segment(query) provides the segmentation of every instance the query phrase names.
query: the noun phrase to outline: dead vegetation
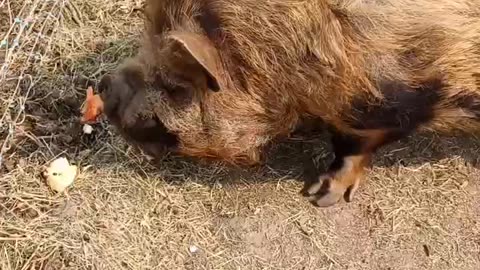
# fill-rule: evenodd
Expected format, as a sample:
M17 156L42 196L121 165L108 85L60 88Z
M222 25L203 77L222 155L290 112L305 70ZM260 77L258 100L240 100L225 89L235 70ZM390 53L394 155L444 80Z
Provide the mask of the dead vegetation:
M297 194L302 185L298 180L311 174L300 170L312 159L321 170L331 159L324 137L286 142L272 149L268 164L260 168L242 169L226 167L220 164L201 164L176 157L167 157L155 167L125 144L105 122L96 126L92 135L84 135L78 119L86 88L125 57L134 52L141 25L141 0L100 1L60 0L0 0L0 38L8 41L0 50L0 244L0 269L325 269L477 269L480 264L480 234L479 171L475 167L480 146L477 139L417 137L406 143L398 143L379 153L375 165L355 202L328 209L316 209ZM65 156L82 167L83 171L68 196L52 194L40 178L41 165L58 156Z

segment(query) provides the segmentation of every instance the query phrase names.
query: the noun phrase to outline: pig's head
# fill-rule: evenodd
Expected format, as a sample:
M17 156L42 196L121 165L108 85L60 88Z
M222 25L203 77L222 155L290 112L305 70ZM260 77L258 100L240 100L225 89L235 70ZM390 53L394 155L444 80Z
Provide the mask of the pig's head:
M148 154L157 157L166 151L170 151L190 156L216 158L237 163L258 163L261 148L279 131L271 119L283 116L276 115L272 118L272 110L267 105L265 96L250 89L240 88L229 73L219 52L208 38L199 34L176 32L172 32L166 36L150 38L137 56L127 61L114 73L105 75L98 86L105 104L105 113L107 117L129 141L135 143ZM288 122L288 118L281 121Z

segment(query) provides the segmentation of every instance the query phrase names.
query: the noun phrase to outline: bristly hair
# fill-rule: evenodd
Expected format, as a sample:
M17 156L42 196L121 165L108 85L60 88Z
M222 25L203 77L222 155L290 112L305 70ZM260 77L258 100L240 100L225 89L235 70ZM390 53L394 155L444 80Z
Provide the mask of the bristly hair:
M256 156L249 153L276 137L286 135L293 130L301 117L317 117L345 132L354 132L358 129L348 123L356 114L359 96L363 107L391 102L391 92L383 86L401 85L407 101L412 101L410 91L433 88L425 84L440 79L441 88L435 88L439 99L430 105L431 115L419 128L448 131L454 128L468 130L478 127L477 120L479 99L480 41L480 0L374 0L370 1L358 0L276 0L260 2L256 0L148 0L145 9L145 44L137 59L145 68L146 80L155 81L159 73L174 81L166 71L171 58L165 50L169 42L176 42L166 38L173 32L190 33L203 37L218 54L219 83L222 87L218 93L203 92L187 109L179 109L166 100L163 93L151 91L149 97L161 121L178 135L184 151L201 155L213 152L226 156Z

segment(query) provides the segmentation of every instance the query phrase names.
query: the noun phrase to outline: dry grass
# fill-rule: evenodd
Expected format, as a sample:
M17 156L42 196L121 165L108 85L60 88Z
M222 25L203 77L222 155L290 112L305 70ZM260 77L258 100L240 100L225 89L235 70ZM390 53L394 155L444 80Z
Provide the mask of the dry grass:
M98 1L62 0L0 0L0 38L8 39L8 47L0 48L0 147L0 269L246 269L477 269L480 264L480 234L479 171L475 167L480 146L478 140L420 137L390 146L379 154L368 181L362 188L355 202L326 209L316 209L298 196L304 167L309 168L312 155L318 168L323 168L329 159L329 152L324 139L285 142L273 149L268 164L260 168L246 170L227 168L219 164L200 164L169 156L155 167L133 151L104 123L96 126L93 136L83 135L77 121L86 86L96 82L103 73L115 67L119 61L135 52L135 46L141 27L139 8L141 0ZM51 194L39 176L42 165L60 155L68 156L84 169L68 196ZM31 16L29 26L15 22L15 18L25 19ZM19 46L12 47L17 37ZM195 252L189 251L194 246L199 249Z

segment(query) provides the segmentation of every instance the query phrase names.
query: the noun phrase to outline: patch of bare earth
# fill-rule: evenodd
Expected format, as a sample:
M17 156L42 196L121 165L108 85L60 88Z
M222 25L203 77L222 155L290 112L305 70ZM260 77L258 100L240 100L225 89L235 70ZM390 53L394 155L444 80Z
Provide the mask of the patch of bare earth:
M202 164L176 157L166 157L160 164L150 164L123 142L106 122L96 125L93 135L83 135L77 118L87 85L95 84L102 74L114 68L118 62L134 53L141 28L141 0L100 1L60 0L0 0L0 37L9 41L0 51L0 140L1 154L0 177L0 269L316 269L410 269L461 270L480 269L480 234L479 171L475 167L478 160L479 144L476 139L418 137L388 147L378 154L373 168L354 202L325 209L314 208L299 195L305 168L312 169L311 162L321 171L332 157L324 137L284 142L272 149L268 163L260 168L240 169L226 167L220 164ZM79 165L83 171L68 195L56 195L50 192L39 176L43 164L62 154ZM28 25L21 23L30 16Z

